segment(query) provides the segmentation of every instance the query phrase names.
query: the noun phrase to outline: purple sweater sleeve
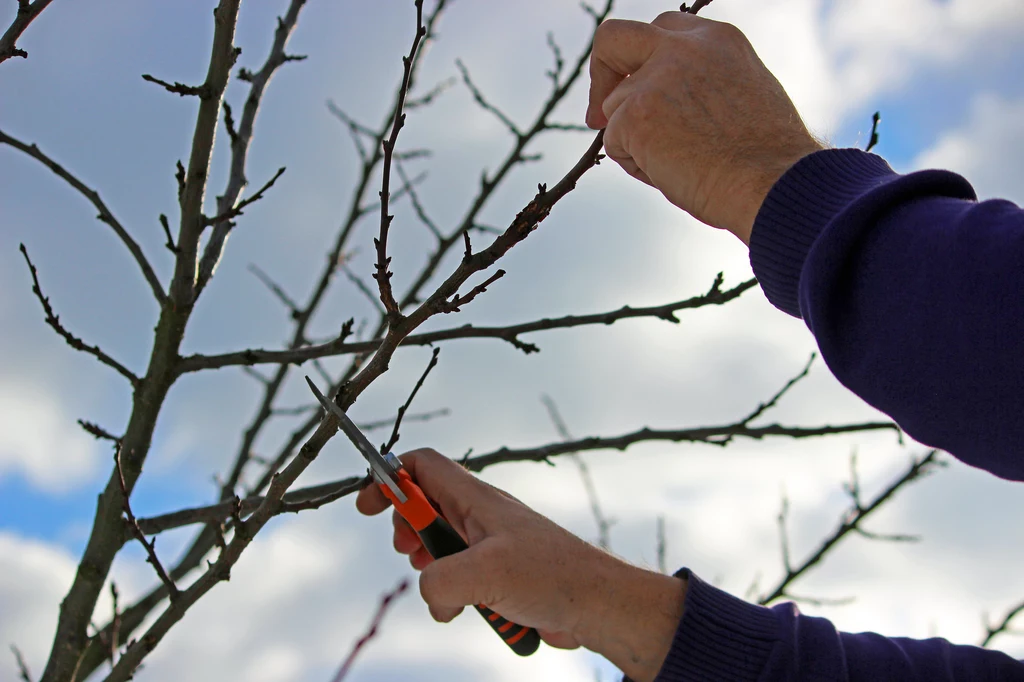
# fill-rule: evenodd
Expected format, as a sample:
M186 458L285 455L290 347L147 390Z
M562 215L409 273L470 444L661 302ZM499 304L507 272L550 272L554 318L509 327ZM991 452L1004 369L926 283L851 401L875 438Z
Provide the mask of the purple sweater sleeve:
M1008 479L1024 480L1024 301L1024 211L1007 201L976 202L972 187L960 176L940 170L898 175L879 157L855 150L828 150L809 155L790 169L769 193L756 219L750 246L752 266L769 301L784 311L803 318L815 337L825 361L839 381L870 404L890 415L916 440L946 450L967 463ZM1000 652L953 644L941 639L918 640L838 632L828 620L803 615L789 602L768 608L747 603L705 583L684 569L679 575L689 578L685 612L657 682L709 680L762 682L827 680L837 682L1024 681L1024 664Z
M891 416L911 437L1003 478L1024 481L1024 353L1024 211L1006 200L975 201L972 187L957 174L932 170L899 176L880 157L849 149L820 151L801 160L771 190L756 219L751 241L751 262L768 300L784 311L803 318L813 334L827 364L838 380L868 403Z

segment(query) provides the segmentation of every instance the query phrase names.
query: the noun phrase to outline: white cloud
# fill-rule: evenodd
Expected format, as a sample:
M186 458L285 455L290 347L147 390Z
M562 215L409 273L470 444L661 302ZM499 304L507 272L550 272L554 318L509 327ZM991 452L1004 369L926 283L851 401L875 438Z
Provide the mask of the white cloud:
M0 641L3 645L14 644L21 650L33 674L40 673L52 640L57 614L57 606L73 578L76 565L73 557L65 551L36 540L27 539L6 531L0 531L0 614ZM15 679L14 659L8 656L0 661L0 679Z
M972 183L981 198L992 197L1006 198L1024 205L1024 98L1010 99L995 93L986 92L976 95L972 101L968 119L958 128L945 132L932 147L920 153L913 162L913 168L944 168L961 173Z
M66 490L90 477L98 464L97 444L65 415L59 402L42 387L25 382L0 384L0 475L10 471L22 472L34 485L46 490L55 491Z

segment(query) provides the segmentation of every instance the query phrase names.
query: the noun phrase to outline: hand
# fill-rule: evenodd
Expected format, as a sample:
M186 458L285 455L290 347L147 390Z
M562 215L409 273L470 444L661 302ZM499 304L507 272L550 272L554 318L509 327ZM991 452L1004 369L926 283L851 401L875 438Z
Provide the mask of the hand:
M747 245L755 216L772 185L800 158L823 147L809 134L785 91L760 60L743 34L734 26L679 12L666 12L651 23L609 19L597 29L590 67L592 83L586 121L591 128L605 128L605 152L631 175L659 189L673 203L705 223L732 232Z
M453 461L432 450L418 450L401 456L404 466L469 546L468 550L434 561L426 551L413 530L399 515L394 514L394 547L408 556L413 567L421 571L420 592L436 621L449 622L468 605L485 604L511 621L536 628L546 643L561 648L584 646L604 655L637 682L653 679L666 656L682 612L686 586L685 581L636 568L574 536L505 493L476 478ZM356 504L361 513L375 514L385 510L390 504L375 484L360 491Z

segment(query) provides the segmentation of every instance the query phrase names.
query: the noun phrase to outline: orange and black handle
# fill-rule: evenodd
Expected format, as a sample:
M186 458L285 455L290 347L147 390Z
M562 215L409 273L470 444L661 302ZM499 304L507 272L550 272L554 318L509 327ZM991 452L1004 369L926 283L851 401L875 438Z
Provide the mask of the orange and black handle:
M428 552L436 559L460 552L468 548L467 543L438 512L406 470L399 469L397 485L407 498L406 502L400 504L386 485L381 484L380 488L399 513L416 531ZM477 605L476 609L510 648L519 656L529 656L539 648L540 638L535 629L517 624L507 620L484 605Z

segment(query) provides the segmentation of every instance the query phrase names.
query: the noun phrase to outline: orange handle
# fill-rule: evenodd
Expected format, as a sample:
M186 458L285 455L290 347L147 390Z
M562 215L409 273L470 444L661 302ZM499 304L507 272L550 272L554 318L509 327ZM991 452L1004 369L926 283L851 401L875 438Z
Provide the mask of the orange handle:
M406 470L402 469L398 472L397 485L407 498L405 503L398 502L387 485L379 485L382 491L399 513L416 531L428 552L436 559L460 552L468 548L468 544L461 537L435 508L419 486L414 482ZM477 605L476 609L509 647L517 654L528 657L539 648L540 638L535 629L517 624L507 620L484 605Z

